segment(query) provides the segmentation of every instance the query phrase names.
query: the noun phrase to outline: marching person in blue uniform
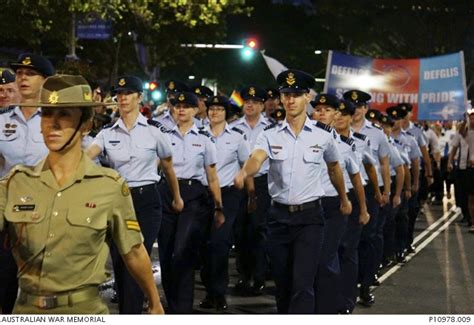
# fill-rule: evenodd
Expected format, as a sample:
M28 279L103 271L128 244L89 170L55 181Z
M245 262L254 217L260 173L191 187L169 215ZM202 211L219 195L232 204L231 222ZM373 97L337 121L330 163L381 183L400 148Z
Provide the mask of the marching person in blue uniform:
M359 265L360 269L359 276L361 285L360 289L359 302L366 306L371 306L375 301L374 295L370 293L370 286L373 282L374 276L378 268L376 261L375 242L377 217L379 212L379 207L388 203L390 194L389 145L387 139L381 128L374 124L369 122L365 117L368 110L368 103L372 97L369 94L359 90L349 90L343 94L344 99L352 101L357 108L353 117L352 127L355 132L361 133L367 135L370 140L370 145L377 162L376 166L378 181L378 187L381 188L382 196L380 201L376 201L376 192L370 183L366 188L366 194L369 213L371 217L369 221L363 228L359 245Z
M247 188L249 207L255 207L254 211L245 211L236 223L236 235L237 269L239 273L239 279L235 287L240 293L248 294L250 290L253 294L259 295L262 294L265 288L265 277L268 266L266 248L265 250L266 236L266 222L270 205L270 197L268 191L268 182L267 178L268 170L268 163L266 161L254 177L254 188ZM253 85L250 85L240 90L240 95L244 101L243 111L245 115L230 125L236 127L244 132L250 144L251 151L255 147L257 139L260 134L270 123L263 115L264 103L267 95L264 89ZM250 288L250 283L253 278L253 286Z
M370 216L367 211L365 196L363 200L356 198L361 196L360 191L350 190L349 197L353 208L351 213L348 218L344 232L338 250L341 273L340 271L339 283L335 286L338 295L337 312L343 314L352 313L355 306L357 295L358 271L359 267L358 256L358 247L363 226L368 223ZM376 163L370 148L370 143L368 139L365 135L353 132L350 127L355 110L354 105L348 101L340 100L343 105L338 108L339 114L337 114L334 125L335 129L340 135L354 140L356 153L362 178L362 185L366 186L369 180L372 184L376 184L375 189L379 191L375 194L380 196L380 194L375 166Z
M163 198L163 219L158 239L163 287L166 295L169 313L177 314L190 314L193 310L194 288L194 268L198 250L201 245L202 225L206 223L208 214L206 210L208 193L202 182L207 179L208 188L214 200L214 229L219 229L225 222L220 186L217 171L217 158L216 147L210 134L205 129L198 129L194 122L194 117L198 109L198 99L192 92L179 92L171 102L177 113L177 125L167 133L172 144L173 164L178 179L180 191L184 201L184 208L178 215L172 207L172 197L168 187L163 185L159 187Z
M338 251L342 237L346 228L347 218L339 211L340 199L336 190L332 184L327 168L323 165L321 179L322 187L325 193L322 199L322 204L325 221L324 239L319 267L315 283L316 301L315 312L319 314L335 314L339 312L338 302L340 289L340 263ZM336 143L342 158L340 162L345 182L345 187L347 192L351 191L356 193L357 202L350 202L359 206L359 218L368 220L368 215L364 191L359 171L359 164L354 140L344 135L339 135L333 128L332 130L336 135ZM318 123L333 126L337 115L347 115L349 121L356 108L349 102L340 102L338 98L332 95L323 93L316 96L313 102L315 106L313 110L320 111Z
M207 102L209 120L210 124L206 129L215 141L218 154L216 167L220 185L225 218L225 222L220 228L216 229L211 225L209 233L203 267L201 274L207 294L205 298L200 304L200 308L214 308L218 311L223 311L228 307L225 297L229 281L229 274L228 270L229 254L232 244L232 234L234 223L241 209L243 196L241 191L234 186L234 178L250 154L250 146L243 131L235 127L231 128L226 122L226 115L229 108L229 100L224 96L212 96ZM205 178L204 184L207 185Z
M279 313L294 313L299 314L314 313L315 297L313 286L319 263L324 234L324 218L321 205L321 198L324 194L320 180L322 169L321 164L327 164L331 179L341 199L340 209L345 216L351 212L351 205L345 193L344 180L339 162L342 159L336 145L334 134L329 127L311 121L306 114L306 107L310 101L309 91L314 85L314 78L306 73L298 70L285 70L276 77L280 86L281 100L286 112L286 118L282 123L269 126L259 137L251 156L234 180L236 186L241 189L246 178L251 177L257 173L265 161L269 160L268 186L272 201L268 219L268 244L273 276L276 284L276 293L277 309Z
M10 70L6 69L0 73L0 114L4 110L8 108L12 103L16 103L20 102L20 94L17 85L15 81L15 75Z
M157 171L157 164L159 160L169 186L173 195L173 207L176 212L183 210L183 202L181 198L177 179L173 168L172 153L171 145L164 128L157 122L145 118L139 111L139 104L142 99L142 81L134 76L121 76L116 82L113 92L117 95L120 118L113 124L101 130L87 150L88 157L94 159L103 152L107 157L111 167L119 172L121 176L125 178L130 188L138 222L144 238L144 245L149 255L151 254L153 243L157 240L162 216L162 205L158 187L161 178ZM115 246L112 246L111 252L113 258L120 313L125 314L141 314L144 298L137 284L126 268L123 262L119 257Z
M153 118L162 124L169 129L171 129L176 125L177 119L177 115L173 108L172 99L173 101L177 93L189 90L188 86L184 83L180 81L176 80L168 80L165 84L166 90L166 94L167 98L166 102L157 107L156 111L157 117Z
M266 88L266 95L267 93L266 99L264 103L264 116L269 120L274 120L274 116L275 112L279 107L280 109L280 94L277 88Z
M209 119L207 113L207 108L206 103L208 99L214 95L213 91L209 88L205 86L200 85L198 86L191 87L191 91L198 97L199 101L199 108L198 112L195 117L195 123L198 128L208 126L209 124Z
M11 106L0 113L0 125L3 129L0 135L0 176L6 175L15 165L20 164L31 166L35 165L48 154L40 129L41 111L40 107L31 107ZM49 60L42 56L34 54L25 53L19 55L18 60L9 65L15 73L13 79L20 93L20 104L39 102L40 91L45 79L50 76L55 74L55 69ZM11 313L16 298L18 283L16 276L17 271L10 250L5 250L2 243L0 250L0 302L3 313ZM7 76L5 70L1 77L11 82L12 76ZM3 243L3 235L0 234Z

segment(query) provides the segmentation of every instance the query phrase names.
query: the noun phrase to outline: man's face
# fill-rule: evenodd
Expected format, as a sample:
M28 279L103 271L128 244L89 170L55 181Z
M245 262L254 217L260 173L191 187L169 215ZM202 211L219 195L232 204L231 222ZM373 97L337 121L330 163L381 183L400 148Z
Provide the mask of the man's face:
M278 107L280 103L280 100L277 98L269 98L264 102L265 112L265 113L267 117L275 111Z
M74 133L80 121L81 115L82 115L81 108L57 108L43 107L41 113L41 130L45 143L49 150L54 151L61 149ZM78 140L79 142L81 132L77 132L74 139L71 143L72 147Z
M199 96L198 98L199 100L198 112L197 115L202 116L206 116L207 107L206 106L205 102L207 98Z
M32 99L37 100L39 97L40 90L44 82L45 77L35 70L28 68L20 68L15 71L16 77L16 83L20 93L22 99Z
M20 100L20 96L17 85L15 82L11 82L11 83L0 85L0 107L7 107L13 103L18 103Z
M310 97L308 93L281 93L280 98L286 113L286 116L296 117L302 115L300 114L305 114L307 105L310 101Z
M337 112L335 108L331 106L327 105L323 105L319 104L314 107L313 112L317 112L316 115L318 118L317 120L325 124L330 125L331 125L334 120L335 116Z
M382 126L384 132L386 136L390 136L392 132L392 128L393 129L391 125L386 123L383 123Z
M368 110L368 106L367 105L363 105L357 104L354 115L353 116L353 121L355 122L359 122L363 120Z
M263 102L258 100L248 99L247 98L244 102L243 110L246 117L249 117L254 118L261 114L263 110L264 106Z

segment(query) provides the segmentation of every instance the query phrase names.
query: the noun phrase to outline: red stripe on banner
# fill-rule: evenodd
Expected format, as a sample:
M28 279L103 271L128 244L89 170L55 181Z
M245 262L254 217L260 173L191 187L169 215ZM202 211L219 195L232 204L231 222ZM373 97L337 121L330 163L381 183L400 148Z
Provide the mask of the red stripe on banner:
M371 104L371 108L377 109L385 113L386 108L403 102L413 104L414 117L416 120L418 108L420 59L408 59L404 60L394 59L373 59L372 75L378 82L374 83L371 88L372 99Z

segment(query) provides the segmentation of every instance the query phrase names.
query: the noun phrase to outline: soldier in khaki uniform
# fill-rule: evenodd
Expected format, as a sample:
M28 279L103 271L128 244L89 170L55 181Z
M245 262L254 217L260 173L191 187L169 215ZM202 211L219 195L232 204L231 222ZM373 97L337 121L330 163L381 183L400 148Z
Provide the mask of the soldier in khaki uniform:
M13 313L95 314L108 313L107 305L99 297L98 286L107 279L105 264L109 251L106 241L110 236L117 246L128 268L150 301L150 313L164 313L153 278L150 261L142 242L142 236L135 215L128 187L125 182L115 171L97 166L81 151L81 140L90 125L93 112L92 90L82 76L57 75L47 78L41 90L40 102L33 105L42 107L41 130L50 154L35 167L16 166L0 183L0 230L7 229L18 269L20 291Z

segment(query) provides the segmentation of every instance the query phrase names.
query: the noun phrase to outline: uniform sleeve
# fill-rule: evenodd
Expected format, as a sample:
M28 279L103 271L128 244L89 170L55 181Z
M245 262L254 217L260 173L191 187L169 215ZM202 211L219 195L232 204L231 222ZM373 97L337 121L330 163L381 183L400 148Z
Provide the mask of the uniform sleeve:
M345 158L346 169L348 173L352 175L356 174L360 172L359 166L357 162L358 160L356 155L355 152L351 151L347 156L346 160Z
M110 225L111 229L112 237L121 255L127 254L132 248L134 246L143 242L141 231L135 213L129 189L127 183L121 178L116 186L116 187L113 211Z
M217 150L215 144L211 139L204 135L205 139L205 150L204 163L205 167L212 165L217 163Z
M453 147L459 147L460 143L460 137L459 133L456 133L453 137L449 146L452 148Z
M404 163L397 149L391 144L390 145L390 165L394 168L404 164Z
M243 165L245 161L249 158L250 154L250 145L248 141L242 136L240 140L239 146L238 149L238 157L240 165Z
M172 157L172 151L171 142L167 134L164 133L160 131L156 133L156 150L158 158L163 159L167 158Z
M415 132L417 133L416 140L418 144L418 146L422 147L423 146L427 146L427 142L425 136L424 136L422 131L420 129L419 132Z
M379 159L383 158L389 155L390 153L390 145L385 134L381 131L379 134L380 139L379 140L378 153Z
M369 143L366 142L366 145L363 152L362 159L363 164L365 164L376 165L376 161L374 157L371 149Z
M262 133L261 131L257 138L253 151L257 150L257 149L265 151L265 152L268 157L272 157L271 151L269 145L268 138L267 136L268 132L263 131Z
M92 143L93 144L97 145L101 150L103 152L105 147L104 130L102 130L97 134Z
M409 156L410 160L413 160L421 157L422 155L420 148L417 143L415 139L414 138L410 140L410 145L411 151L410 149Z
M334 162L342 160L342 158L338 149L337 146L335 139L331 136L329 136L329 138L326 149L325 149L323 154L324 159L327 163Z

